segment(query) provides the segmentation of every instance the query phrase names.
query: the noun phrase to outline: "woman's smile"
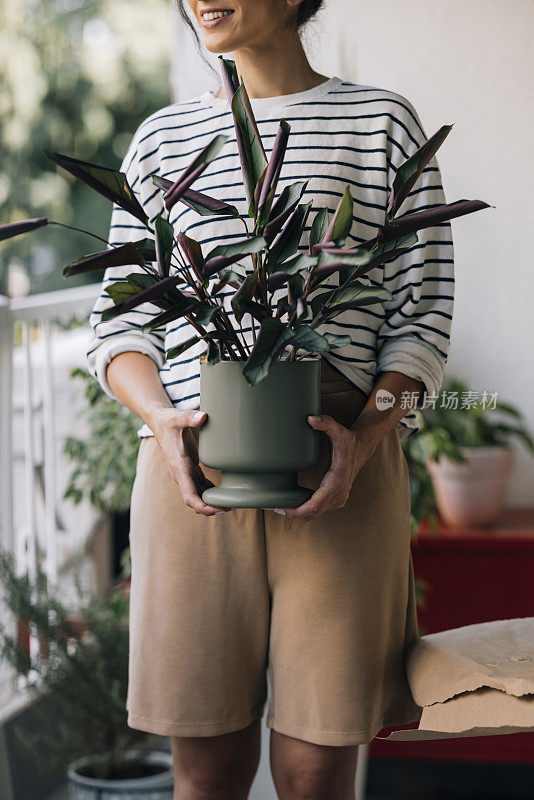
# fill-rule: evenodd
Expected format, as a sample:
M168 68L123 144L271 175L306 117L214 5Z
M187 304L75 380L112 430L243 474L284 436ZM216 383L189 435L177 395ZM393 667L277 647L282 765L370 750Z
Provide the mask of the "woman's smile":
M200 12L200 20L202 28L210 28L224 24L233 13L233 9L207 9Z

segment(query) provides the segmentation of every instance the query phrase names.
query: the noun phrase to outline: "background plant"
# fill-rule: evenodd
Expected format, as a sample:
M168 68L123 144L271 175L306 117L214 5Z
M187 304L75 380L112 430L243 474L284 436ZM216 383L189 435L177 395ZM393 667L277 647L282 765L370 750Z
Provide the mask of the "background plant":
M4 602L18 623L28 627L40 639L39 653L29 652L16 634L11 634L4 624L0 624L0 654L26 681L28 689L36 698L46 696L46 708L37 708L41 722L31 734L16 726L17 739L32 755L36 764L43 772L64 773L65 764L81 756L102 755L102 762L93 761L92 776L103 778L134 777L142 774L142 758L153 746L153 738L127 725L126 703L128 680L128 636L129 595L127 584L115 586L106 598L82 589L78 583L77 613L73 613L46 584L46 578L38 564L34 583L25 575L17 576L13 555L0 549L0 581ZM126 760L126 751L136 749L139 756L134 763ZM45 749L46 759L41 755Z
M71 436L66 439L64 449L67 456L75 465L64 492L64 499L70 499L77 505L85 496L96 509L103 513L123 513L129 510L133 483L135 478L137 457L140 441L137 435L139 420L134 414L104 393L100 386L86 370L77 367L71 371L71 377L83 381L87 408L84 413L90 428L88 435L81 438Z
M439 399L434 408L429 407L414 411L419 429L408 437L402 443L410 474L411 504L411 525L414 536L422 522L426 522L435 530L437 526L437 510L432 483L426 465L428 458L438 462L442 456L459 463L467 463L463 448L494 446L508 447L514 438L518 439L534 454L534 442L530 433L524 424L522 416L518 409L509 403L498 400L485 408L480 401L463 405L462 398L473 396L466 382L455 377L444 383L440 396L459 398L457 408L453 405L441 407Z
M523 423L520 411L509 403L497 400L491 407L475 400L471 395L474 402L463 404L461 398L470 396L470 391L467 383L459 379L452 379L444 384L442 391L449 398L455 396L459 398L458 407L441 407L440 403L417 412L422 428L415 434L411 453L421 460L429 458L437 462L442 455L463 464L466 460L461 448L495 446L507 447L514 438L523 442L530 452L534 454L534 442L531 435Z

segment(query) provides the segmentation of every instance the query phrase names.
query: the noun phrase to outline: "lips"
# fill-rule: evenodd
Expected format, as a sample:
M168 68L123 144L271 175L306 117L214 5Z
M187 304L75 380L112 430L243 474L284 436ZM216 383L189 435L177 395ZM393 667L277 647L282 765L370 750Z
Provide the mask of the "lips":
M200 13L200 19L203 27L213 27L213 26L221 23L234 13L233 9L223 8L204 8Z

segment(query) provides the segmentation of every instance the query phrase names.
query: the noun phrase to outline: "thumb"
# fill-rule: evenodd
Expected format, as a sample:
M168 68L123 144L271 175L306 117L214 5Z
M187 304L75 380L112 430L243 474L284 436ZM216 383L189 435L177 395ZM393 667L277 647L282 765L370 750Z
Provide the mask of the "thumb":
M203 424L206 418L206 412L197 409L195 410L190 410L186 412L186 426L191 427L198 427Z
M331 416L323 414L324 415L317 415L319 416L311 415L307 417L310 426L316 430L327 431L331 429L335 423L335 422Z

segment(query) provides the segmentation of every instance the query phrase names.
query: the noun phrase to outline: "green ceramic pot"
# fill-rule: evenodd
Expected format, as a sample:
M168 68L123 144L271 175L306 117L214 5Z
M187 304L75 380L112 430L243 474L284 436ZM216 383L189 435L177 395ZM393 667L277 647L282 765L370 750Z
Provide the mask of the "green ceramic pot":
M223 471L220 485L203 491L203 501L211 505L236 508L260 508L295 507L306 501L313 492L298 485L297 472L318 463L320 449L319 433L313 430L307 421L307 416L320 414L321 370L320 357L293 362L278 362L273 365L267 377L254 387L250 386L242 375L244 361L222 361L214 365L202 364L200 370L200 408L207 413L207 420L199 430L199 456L201 464Z

